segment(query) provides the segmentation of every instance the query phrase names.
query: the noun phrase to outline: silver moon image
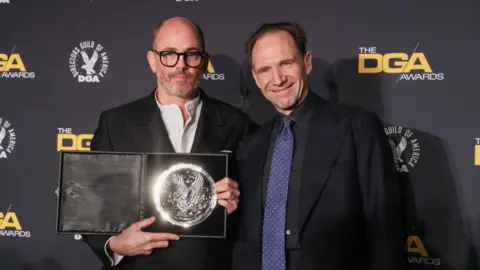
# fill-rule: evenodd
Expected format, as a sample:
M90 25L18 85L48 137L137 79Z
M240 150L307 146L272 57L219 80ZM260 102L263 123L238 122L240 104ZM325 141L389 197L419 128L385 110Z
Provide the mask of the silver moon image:
M191 164L179 163L172 166L162 173L154 184L153 196L156 208L163 220L167 221L174 225L181 226L187 228L199 224L209 217L213 211L217 203L214 187L215 181L202 167Z

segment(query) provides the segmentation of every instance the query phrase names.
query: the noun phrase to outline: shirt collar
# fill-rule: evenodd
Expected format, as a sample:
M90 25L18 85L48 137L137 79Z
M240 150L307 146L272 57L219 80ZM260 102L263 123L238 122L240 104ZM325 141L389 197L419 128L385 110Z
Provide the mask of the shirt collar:
M196 98L186 103L185 102L185 107L186 111L192 115L195 114L196 109L198 106L200 102L201 91L198 91L198 94ZM157 104L160 109L165 109L173 107L177 107L179 106L175 104L171 104L165 105L160 103L157 97L157 91L159 90L156 90L155 95L155 100Z
M311 113L313 110L314 106L313 101L311 97L311 93L307 90L308 91L307 95L300 105L295 108L288 116L291 118L295 124L297 126L303 129L307 128ZM288 117L285 115L281 115L280 120L283 121L283 117Z

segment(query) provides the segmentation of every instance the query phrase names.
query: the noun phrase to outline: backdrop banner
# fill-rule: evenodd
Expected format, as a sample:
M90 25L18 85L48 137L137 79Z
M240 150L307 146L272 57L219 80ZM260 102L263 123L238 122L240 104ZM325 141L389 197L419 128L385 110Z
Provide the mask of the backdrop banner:
M161 21L173 16L186 16L203 28L211 60L201 85L207 93L242 109L258 123L266 123L275 113L255 84L246 60L244 45L248 37L261 23L279 21L296 21L305 28L308 39L307 47L313 54L313 70L309 77L310 89L332 102L341 102L364 108L377 113L383 121L402 182L403 199L409 235L405 242L405 251L408 269L457 270L480 269L480 129L474 116L480 113L478 84L480 56L480 1L427 0L423 1L289 0L143 0L139 1L113 0L0 0L0 269L14 270L27 269L70 270L101 269L100 261L78 235L59 235L55 234L60 150L88 151L101 111L147 95L156 87L156 79L149 67L146 55L151 46L153 28Z

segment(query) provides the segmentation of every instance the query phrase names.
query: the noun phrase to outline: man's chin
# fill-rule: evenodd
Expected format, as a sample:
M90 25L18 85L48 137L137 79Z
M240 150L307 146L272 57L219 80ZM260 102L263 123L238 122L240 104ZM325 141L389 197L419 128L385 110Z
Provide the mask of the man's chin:
M277 104L276 108L282 111L291 111L295 109L299 104L299 102L297 101L295 102L283 103Z
M184 98L192 98L197 96L198 92L197 88L195 87L191 87L193 88L183 89L176 89L176 91L174 91L173 95L177 97Z

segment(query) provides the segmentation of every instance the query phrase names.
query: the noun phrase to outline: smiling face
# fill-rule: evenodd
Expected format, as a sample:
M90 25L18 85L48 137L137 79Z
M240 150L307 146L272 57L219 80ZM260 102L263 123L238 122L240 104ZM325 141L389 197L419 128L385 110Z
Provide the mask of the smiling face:
M293 109L305 99L307 92L307 76L311 71L312 67L311 58L311 53L307 52L303 56L297 48L294 40L288 32L279 30L267 33L258 39L253 47L251 59L252 67L252 73L257 85L261 90L266 99L270 101L279 112L283 114L290 114Z
M200 36L194 24L184 19L175 18L165 22L159 30L153 43L153 49L158 52L167 51L171 51L162 54L161 56L149 51L147 55L151 70L156 74L158 88L171 96L183 98L195 97L197 88L200 84L202 76L206 69L205 63L208 63L208 57L203 57L201 66L193 68L185 65L185 55L179 57L176 65L169 67L175 63L176 56L174 52L178 53L191 52L189 59L190 66L199 62L198 53L204 50Z

